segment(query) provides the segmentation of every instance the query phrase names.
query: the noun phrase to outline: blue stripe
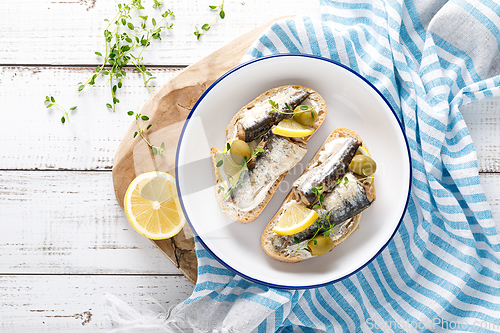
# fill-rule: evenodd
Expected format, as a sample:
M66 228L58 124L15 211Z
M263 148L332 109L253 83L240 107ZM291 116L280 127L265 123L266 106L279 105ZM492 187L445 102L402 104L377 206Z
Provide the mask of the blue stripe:
M342 331L347 332L348 330L348 326L347 324L339 314L339 313L332 308L325 299L322 294L323 289L315 289L314 292L317 299L324 309L341 325ZM333 324L329 321L324 322L325 326L328 331L329 327L333 333L334 329L334 328Z
M334 284L330 285L327 285L325 288L330 294L334 299L343 311L345 311L353 321L355 323L360 323L362 322L357 313L351 305L351 304L347 302L343 295L337 289Z
M267 333L267 321L265 318L258 327L257 330L258 328L258 333Z
M449 17L447 10L461 8L468 12L495 36L500 46L500 29L467 0L454 0L447 4L420 4L410 0L388 0L380 2L343 2L320 0L321 7L332 12L322 14L323 21L318 31L310 18L297 17L274 24L248 51L247 56L260 57L265 53L297 53L304 48L301 42L309 41L311 54L321 55L320 45L326 44L329 54L323 49L324 55L345 63L379 89L399 117L407 137L412 163L412 190L404 220L381 256L351 277L319 289L300 292L261 286L238 277L230 278L234 274L221 267L206 250L197 251L199 266L199 281L192 296L184 304L203 299L226 306L238 301L248 302L252 306L261 306L274 312L260 323L255 323L259 332L273 329L278 332L313 332L314 327L325 327L328 332L338 331L369 330L364 320L373 316L387 320L403 319L408 322L452 316L494 321L500 306L497 300L500 295L500 244L491 212L487 207L487 198L480 186L475 149L463 118L458 108L466 101L474 101L489 96L500 95L500 76L482 79L479 74L490 68L478 66L475 58L481 50L468 51L476 47L473 40L457 42L444 35L437 35L436 31L446 32L439 27L441 17ZM418 16L427 5L430 10L443 10L436 18ZM489 0L481 1L495 13L500 13L500 6ZM229 283L216 283L208 281L215 275ZM274 45L269 37L275 35L283 44ZM354 327L343 319L348 316L354 321ZM432 21L432 32L423 28ZM446 59L439 57L446 53Z
M313 24L310 18L306 17L303 19L310 47L311 47L311 51L313 55L321 56L322 55L320 49Z
M316 328L316 327L309 317L306 315L300 304L296 304L293 308L292 311L300 322L307 327L309 327ZM306 292L308 292L307 289Z
M291 19L287 19L286 21L286 25L287 25L292 34L295 38L301 47L303 47L302 43L296 28L295 21Z
M260 39L260 43L264 46L273 54L278 54L279 52L267 35L262 35Z
M276 24L274 24L271 28L271 29L279 38L287 49L289 53L300 53L299 49L298 49L288 36L281 27L280 25Z
M453 2L465 9L467 11L484 26L489 30L495 39L496 37L497 45L499 45L498 49L500 50L500 29L485 15L476 8L469 3L465 1L461 0L453 0ZM493 7L491 0L489 3L492 8L492 14L499 16L498 15L499 11L498 10L498 5L494 4Z

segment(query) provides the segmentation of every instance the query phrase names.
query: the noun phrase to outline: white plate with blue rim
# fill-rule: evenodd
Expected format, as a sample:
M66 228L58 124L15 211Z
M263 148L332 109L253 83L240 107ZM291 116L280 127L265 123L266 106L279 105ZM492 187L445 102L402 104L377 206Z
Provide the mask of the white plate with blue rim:
M201 96L186 120L179 140L176 159L177 189L184 214L196 237L203 245L222 265L249 280L272 287L292 289L314 288L335 282L354 274L371 262L388 244L396 232L404 216L410 193L411 175L411 163L408 145L404 132L396 114L384 96L365 79L347 67L328 59L307 55L286 54L260 58L240 65L222 76ZM215 196L213 168L210 158L210 147L217 147L222 151L225 144L226 126L237 111L260 94L274 87L291 84L309 87L317 91L326 101L328 110L326 119L307 145L308 152L301 162L289 172L260 216L251 223L243 224L234 221L222 212ZM295 264L279 262L268 257L261 248L260 240L262 232L278 210L294 181L309 162L331 132L337 127L347 127L358 133L366 144L378 166L375 181L377 198L373 205L364 211L359 227L350 237L327 254Z

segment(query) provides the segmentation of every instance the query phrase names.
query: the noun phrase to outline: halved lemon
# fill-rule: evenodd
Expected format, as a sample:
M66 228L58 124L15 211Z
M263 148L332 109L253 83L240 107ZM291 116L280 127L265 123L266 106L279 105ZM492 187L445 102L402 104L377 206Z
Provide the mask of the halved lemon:
M150 172L141 174L134 179L129 186L125 195L124 204L124 210L129 221L135 230L142 235L151 239L157 240L170 238L177 234L182 228L186 221L183 214L178 197L174 177L167 173L163 172Z
M305 137L310 135L314 133L314 129L303 125L291 119L285 119L280 121L277 126L272 129L274 134L286 137Z
M277 225L273 229L274 232L279 235L292 235L302 231L306 229L310 226L316 221L318 217L318 213L315 211L307 208L297 203L293 202L287 206L282 214L279 218Z

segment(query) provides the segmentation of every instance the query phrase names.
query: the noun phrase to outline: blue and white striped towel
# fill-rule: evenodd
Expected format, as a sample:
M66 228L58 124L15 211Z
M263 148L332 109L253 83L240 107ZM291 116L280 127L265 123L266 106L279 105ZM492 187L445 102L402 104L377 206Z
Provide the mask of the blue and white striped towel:
M398 115L408 138L413 166L413 183L407 212L397 233L384 251L358 273L337 283L311 290L279 290L249 282L223 267L197 242L196 246L199 265L198 282L191 297L174 309L170 320L198 332L280 332L431 331L500 331L500 270L499 239L485 195L479 182L476 152L459 107L485 97L500 95L500 6L492 0L421 0L417 1L385 0L363 0L343 2L321 0L322 20L317 21L307 17L298 17L276 23L257 40L242 61L278 53L305 53L326 57L345 64L366 78L382 92Z

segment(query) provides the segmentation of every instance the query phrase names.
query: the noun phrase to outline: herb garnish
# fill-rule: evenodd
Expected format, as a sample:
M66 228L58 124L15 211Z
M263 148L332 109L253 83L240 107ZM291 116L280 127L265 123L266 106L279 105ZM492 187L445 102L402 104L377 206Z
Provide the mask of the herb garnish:
M272 106L272 110L268 112L271 114L274 113L280 113L285 114L292 115L291 120L295 115L306 112L310 112L311 114L312 120L315 117L313 111L315 107L313 106L301 105L298 107L299 111L294 111L289 105L288 103L285 103L285 110L287 111L280 110L279 105L278 103L272 100L269 100L270 105Z
M149 117L145 115L141 115L140 113L136 113L133 111L128 111L127 115L131 116L135 116L137 126L138 130L133 135L134 139L139 133L142 138L148 145L152 151L155 156L157 154L162 156L165 145L163 141L160 146L155 146L148 141L145 137L143 133L151 128L152 125L150 124L144 129L140 128L139 120L145 121L149 121Z
M139 15L140 22L132 22L132 13L144 9L140 0L133 0L125 4L118 4L118 12L112 20L104 19L109 23L104 32L106 51L104 55L99 52L95 52L96 55L102 58L102 64L95 68L95 72L85 83L79 82L78 91L82 91L87 85L94 85L96 79L99 75L108 76L108 82L111 90L112 102L105 105L110 109L115 111L116 104L120 102L116 95L117 90L123 88L123 80L126 75L124 67L131 63L142 75L144 84L149 91L153 92L148 85L149 81L156 78L146 69L143 63L143 52L151 43L152 38L161 40L161 32L168 29L172 29L173 23L163 22L170 16L174 17L173 12L169 9L165 11L161 14L161 18L158 22L154 17L150 19L151 28L147 29L148 21L148 16L143 16ZM153 8L161 8L162 1L154 0ZM132 53L135 49L139 53ZM121 31L126 28L128 31Z
M77 108L77 106L74 106L72 107L68 110L56 102L55 98L52 96L46 96L46 98L44 102L46 104L46 108L50 108L54 106L56 106L63 110L64 111L64 115L60 119L63 124L67 121L70 122L69 119L69 113Z
M335 233L334 235L333 230L335 223L332 224L330 221L330 215L332 211L330 211L323 217L319 217L315 222L318 227L315 231L314 235L306 243L315 238L319 234L321 230L325 230L323 234L324 237L328 237L331 233L336 238ZM318 204L314 205L311 209L318 209L324 210L323 203L324 199L323 190L323 186L316 186L311 191L316 195L318 200ZM291 253L292 254L300 250L305 250L311 252L307 246L301 248L299 247ZM296 237L294 237L295 243L299 244L300 240ZM324 227L323 221L328 221L328 227ZM316 240L314 240L314 245L318 244Z
M231 188L227 189L223 186L219 186L219 188L224 194L223 199L226 199L242 181L242 175L243 171L249 170L248 165L249 161L255 156L257 156L263 152L264 152L264 149L260 147L256 147L252 152L250 159L248 161L246 156L244 157L240 164L242 168L238 174L238 180ZM229 152L231 148L231 144L228 142L223 152L221 153L220 158L216 165L217 168L220 168L223 164L224 158ZM232 180L235 179L230 175L227 176Z
M221 4L217 6L213 5L208 6L212 10L217 10L217 13L213 20L209 23L203 24L199 30L197 26L195 26L195 30L194 34L198 40L199 40L201 36L205 34L212 26L215 22L218 16L219 17L224 20L225 16L225 12L223 8L224 4L224 0L222 0Z

